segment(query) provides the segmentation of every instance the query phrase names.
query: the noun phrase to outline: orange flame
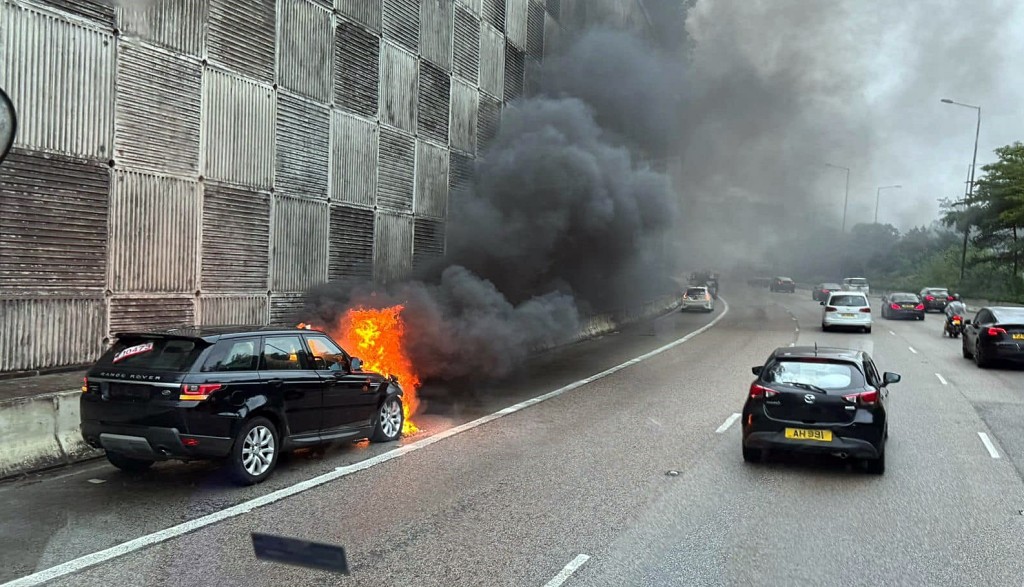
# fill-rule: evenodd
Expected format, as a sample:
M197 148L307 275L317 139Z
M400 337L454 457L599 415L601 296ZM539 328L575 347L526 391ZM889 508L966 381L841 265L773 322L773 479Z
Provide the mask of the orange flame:
M406 352L404 344L405 324L401 316L403 306L398 305L387 308L377 309L350 308L339 322L335 337L347 351L363 360L363 369L380 373L386 376L395 375L403 391L404 434L412 434L419 431L411 419L418 406L416 392L421 383Z

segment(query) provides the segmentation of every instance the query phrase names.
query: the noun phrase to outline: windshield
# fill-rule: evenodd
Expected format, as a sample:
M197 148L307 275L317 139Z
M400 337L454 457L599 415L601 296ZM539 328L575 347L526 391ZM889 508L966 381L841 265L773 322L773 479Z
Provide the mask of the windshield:
M948 290L944 289L930 289L926 290L926 294L931 295L937 297L948 297Z
M707 290L704 288L690 288L686 290L686 297L694 297L703 296L707 294Z
M903 293L897 293L889 296L890 301L899 303L900 302L915 302L919 301L919 297L913 294Z
M844 281L851 286L857 286L857 287L869 285L868 284L867 280L862 278L852 278Z
M184 372L189 370L195 362L205 345L199 341L190 339L128 337L118 340L114 345L98 362L98 366L129 370Z
M767 383L800 384L805 384L828 390L844 390L864 386L863 376L857 368L849 363L843 362L828 362L817 360L812 362L797 360L787 360L774 363L767 370L764 379Z
M856 307L863 307L869 305L866 298L862 295L851 295L843 294L841 295L833 295L830 299L828 303L833 306Z

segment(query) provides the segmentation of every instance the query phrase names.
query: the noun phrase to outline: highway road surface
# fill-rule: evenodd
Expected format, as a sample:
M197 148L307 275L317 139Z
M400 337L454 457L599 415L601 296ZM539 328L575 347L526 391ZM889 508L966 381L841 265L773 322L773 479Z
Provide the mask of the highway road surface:
M396 445L343 445L319 454L294 454L263 486L236 489L214 465L165 463L142 475L125 475L100 461L0 484L0 580L20 585L398 585L725 585L748 584L864 585L1021 585L1024 581L1024 369L981 370L960 356L959 342L941 337L941 316L932 314L922 323L876 320L873 334L820 332L820 309L807 292L777 294L726 284L724 303L712 315L676 313L535 359L515 383L480 386L471 397L445 398L443 387L425 391L427 412L417 419L424 431ZM779 458L755 466L742 462L737 417L756 366L777 346L810 343L868 349L881 369L904 375L889 395L890 433L886 474L878 478L835 459ZM258 561L252 552L252 531L344 545L352 572L347 576Z

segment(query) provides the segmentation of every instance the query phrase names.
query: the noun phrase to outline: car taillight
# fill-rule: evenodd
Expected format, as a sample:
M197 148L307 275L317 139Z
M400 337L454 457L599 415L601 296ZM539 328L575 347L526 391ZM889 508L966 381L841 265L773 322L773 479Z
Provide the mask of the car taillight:
M915 306L915 310L921 311L925 309L925 308L924 304L919 304Z
M1003 335L1007 333L1005 329L998 327L989 327L986 334L990 337L997 337Z
M835 312L839 310L835 307L831 306L826 306L825 311L828 312Z
M951 296L947 296L947 301L952 301L955 299Z
M878 400L878 391L873 389L863 392L843 395L843 398L849 402L864 406L872 406L876 404Z
M869 307L864 307L859 310L862 313L869 313L871 312L871 308Z
M777 395L778 391L760 385L755 381L750 387L749 394L750 398L769 398Z
M222 384L183 384L181 387L181 394L178 400L199 401L207 399L209 395L223 388Z
M901 306L900 305L896 303L893 303L889 306L894 310L900 310L901 308Z
M83 379L83 383L81 388L81 392L83 393L87 393L88 391L88 379L89 378L85 377Z
M927 295L925 298L926 301L934 301L935 299L935 297L931 295Z

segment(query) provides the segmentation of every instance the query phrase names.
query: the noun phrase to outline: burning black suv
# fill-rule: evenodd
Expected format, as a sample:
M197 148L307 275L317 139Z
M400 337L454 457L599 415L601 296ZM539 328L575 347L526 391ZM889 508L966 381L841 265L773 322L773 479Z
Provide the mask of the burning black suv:
M889 385L900 381L900 375L888 372L880 375L871 357L863 350L815 347L785 347L775 350L764 365L751 368L757 378L750 386L742 414L742 455L746 462L760 461L766 452L775 451L815 453L863 460L869 473L883 474L885 467L885 444L888 433L885 403Z
M399 439L403 424L402 392L396 379L364 371L360 360L347 354L327 335L321 331L237 326L209 327L123 334L88 372L81 395L81 429L87 444L105 450L109 462L124 471L140 471L160 460L177 460L224 459L237 482L247 485L264 481L274 469L282 451L335 441L367 438L378 443Z

